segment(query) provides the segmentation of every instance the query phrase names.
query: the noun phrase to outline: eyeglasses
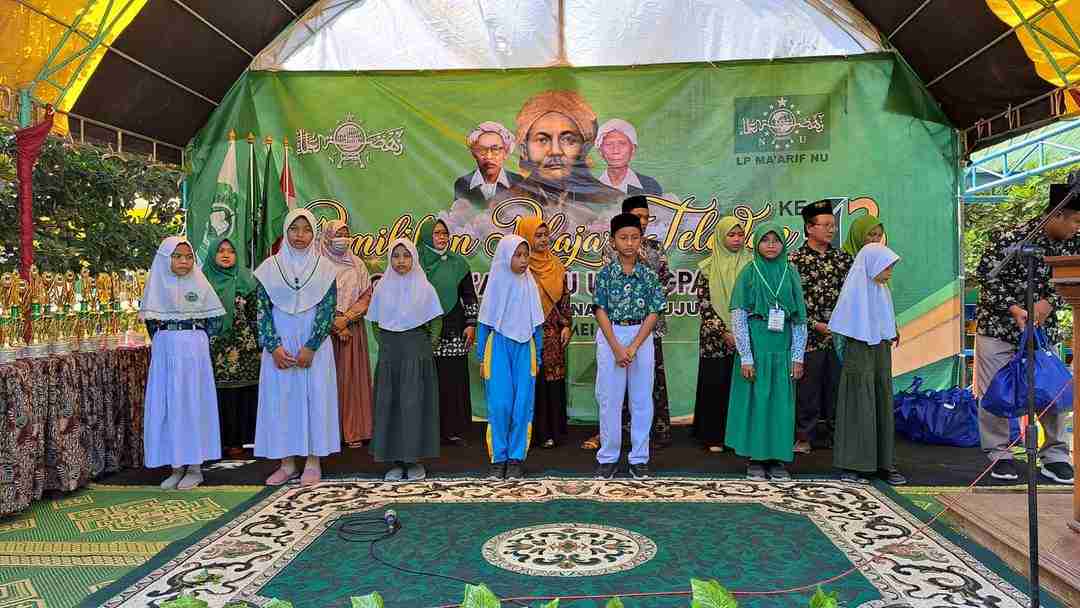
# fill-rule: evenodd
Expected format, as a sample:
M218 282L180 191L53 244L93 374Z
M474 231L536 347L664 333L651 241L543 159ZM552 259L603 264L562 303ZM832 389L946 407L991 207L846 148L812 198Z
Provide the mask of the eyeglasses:
M505 148L501 145L495 145L490 147L474 146L471 149L472 153L477 156L499 156L505 152Z

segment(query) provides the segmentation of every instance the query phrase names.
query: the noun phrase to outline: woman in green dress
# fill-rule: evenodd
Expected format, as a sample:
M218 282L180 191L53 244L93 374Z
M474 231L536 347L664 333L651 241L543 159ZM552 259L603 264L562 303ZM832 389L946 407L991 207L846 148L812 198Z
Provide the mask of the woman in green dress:
M807 314L798 273L789 263L783 227L771 222L759 227L754 236L754 259L740 272L731 297L731 318L739 357L734 366L725 441L736 453L749 459L747 478L758 482L769 478L780 481L791 480L784 463L793 461L793 433L795 418L795 383L802 375L807 333Z
M203 271L221 301L226 313L223 319L222 331L210 339L210 352L214 370L220 420L222 445L226 457L238 458L243 456L243 446L253 444L255 434L261 349L258 342L256 280L250 270L239 265L235 247L230 239L221 239L211 244L210 255L204 262Z

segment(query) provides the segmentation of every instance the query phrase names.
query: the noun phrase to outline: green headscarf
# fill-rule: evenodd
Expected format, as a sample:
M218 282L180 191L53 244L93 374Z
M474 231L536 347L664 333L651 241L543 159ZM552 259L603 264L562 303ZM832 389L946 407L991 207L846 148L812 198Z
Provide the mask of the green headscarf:
M727 326L731 326L730 309L731 295L740 272L753 258L753 253L743 245L738 252L732 252L724 245L726 237L731 230L740 225L740 220L732 216L725 216L718 222L715 230L713 250L710 256L699 263L699 269L707 276L712 308Z
M420 233L420 245L418 249L421 265L427 276L428 281L435 289L445 314L451 312L458 304L458 288L463 278L469 274L470 269L466 260L460 254L450 251L448 247L442 251L435 249L433 239L434 227L438 224L447 225L441 220L424 224Z
M240 265L239 261L231 268L223 268L216 262L216 255L221 245L225 242L229 242L235 250L236 246L230 238L222 238L212 242L203 265L203 273L216 292L226 312L223 322L223 331L227 332L232 329L235 316L235 300L237 294L247 295L254 291L257 285L257 281L249 269Z
M865 244L865 240L867 236L875 227L881 226L884 231L882 222L876 217L866 214L856 219L849 228L848 233L843 245L843 250L854 258Z
M767 319L771 308L776 304L785 311L785 320L794 323L803 323L808 319L798 271L789 265L787 247L782 226L774 222L769 222L758 227L753 238L753 261L744 268L737 279L731 301L731 308L744 310ZM780 255L770 261L762 257L758 251L759 242L770 232L776 234L781 240L783 247Z

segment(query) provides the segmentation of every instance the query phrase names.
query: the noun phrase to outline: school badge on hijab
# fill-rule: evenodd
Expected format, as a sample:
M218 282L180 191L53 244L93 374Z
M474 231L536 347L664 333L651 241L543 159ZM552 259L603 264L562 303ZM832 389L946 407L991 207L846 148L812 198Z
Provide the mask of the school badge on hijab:
M193 291L188 291L184 296L186 301L193 303L198 301L199 297L197 293Z

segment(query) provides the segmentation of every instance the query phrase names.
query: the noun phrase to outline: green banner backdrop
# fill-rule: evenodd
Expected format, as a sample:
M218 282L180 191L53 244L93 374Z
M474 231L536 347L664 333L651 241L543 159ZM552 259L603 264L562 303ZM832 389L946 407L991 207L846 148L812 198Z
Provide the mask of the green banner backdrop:
M596 419L593 393L595 324L587 309L606 225L624 195L601 182L607 165L624 166L627 154L638 185L653 195L651 234L666 250L676 277L676 290L669 300L669 331L665 344L672 416L685 416L693 412L697 370L698 310L690 290L719 216L734 212L749 228L770 217L787 223L794 247L802 243L800 208L815 199L835 197L841 237L853 217L869 212L884 220L889 244L903 257L892 286L900 324L918 320L956 297L959 266L956 203L956 145L954 132L904 67L889 54L857 58L542 70L356 73L250 72L238 81L191 145L192 168L188 234L202 253L211 237L227 233L246 239L254 220L240 195L240 209L225 209L215 187L226 156L230 129L242 135L236 146L237 192L249 192L250 174L261 173L266 153L261 137L289 138L288 160L298 200L323 218L344 217L355 235L354 250L382 269L388 243L398 236L415 237L419 224L444 216L454 234L454 247L469 258L481 294L490 255L500 234L512 230L515 216L542 212L558 233L554 249L572 267L569 279L575 316L569 375L571 414L576 419ZM599 149L592 145L598 128L616 117L635 127L637 146ZM931 387L955 384L957 365L940 356L921 362ZM491 136L469 148L466 136L485 120L500 123L517 139L512 150ZM503 169L504 182L487 201L475 173L494 162ZM485 409L474 366L474 412L482 416ZM275 181L282 168L281 143L272 147ZM248 132L258 135L254 147L242 141ZM247 170L253 152L259 169Z

